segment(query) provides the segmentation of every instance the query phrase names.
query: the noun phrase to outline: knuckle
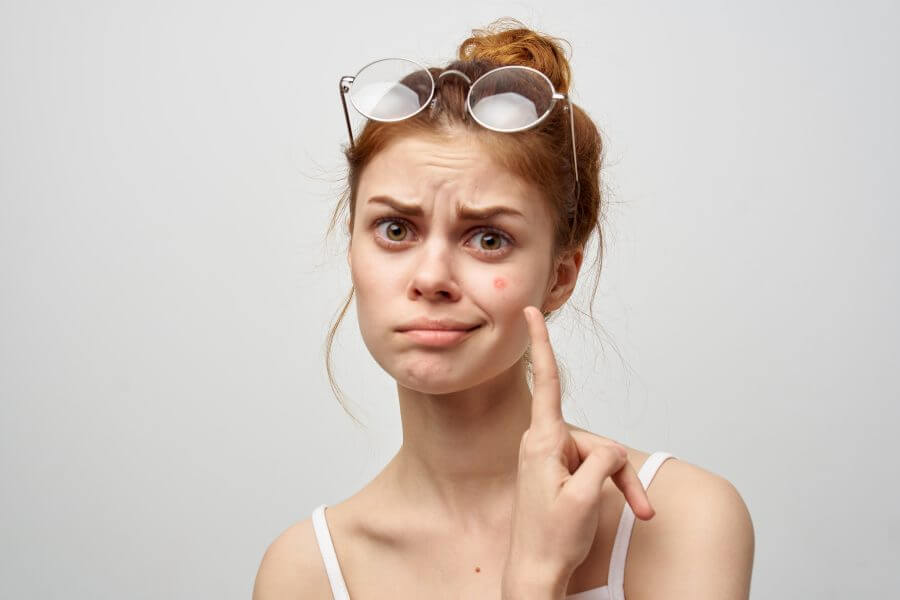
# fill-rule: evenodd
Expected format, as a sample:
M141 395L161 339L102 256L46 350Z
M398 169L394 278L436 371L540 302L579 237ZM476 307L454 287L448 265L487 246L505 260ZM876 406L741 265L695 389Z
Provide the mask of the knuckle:
M547 445L538 441L529 441L524 447L523 454L526 459L535 459L548 455L549 450Z
M523 454L526 458L535 458L544 457L554 452L559 444L559 440L554 436L546 434L540 434L532 432L524 443L522 450Z
M626 448L622 445L615 442L610 442L604 445L613 453L616 458L620 460L627 459L627 452Z
M526 444L521 448L521 455L523 460L527 461L535 458L537 455L533 444Z
M600 444L591 451L591 454L595 454L598 459L610 470L614 471L622 464L624 457L620 448L612 444Z
M528 431L526 431L521 440L520 445L520 454L524 457L532 456L534 454L535 446L535 441Z

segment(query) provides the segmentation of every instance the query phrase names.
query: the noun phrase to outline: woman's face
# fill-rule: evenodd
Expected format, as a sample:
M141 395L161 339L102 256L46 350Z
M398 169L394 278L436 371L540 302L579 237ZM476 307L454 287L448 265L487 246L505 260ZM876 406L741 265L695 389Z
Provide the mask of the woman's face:
M551 276L552 219L548 208L535 187L495 164L473 135L462 133L448 140L409 136L395 141L373 158L360 177L348 262L356 291L358 318L363 340L376 361L403 386L425 393L441 394L466 389L500 374L518 362L530 341L522 309L526 306L556 308L547 294ZM478 328L450 344L435 346L422 341L431 334L404 333L397 330L416 318L452 319ZM509 212L487 217L457 216L457 209L483 210L493 206ZM391 203L409 206L409 211L391 207Z

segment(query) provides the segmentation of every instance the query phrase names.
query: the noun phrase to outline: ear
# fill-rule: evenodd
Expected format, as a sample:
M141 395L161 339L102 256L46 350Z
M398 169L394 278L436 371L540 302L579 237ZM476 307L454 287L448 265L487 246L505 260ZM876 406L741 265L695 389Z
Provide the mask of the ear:
M547 312L555 310L564 304L574 291L583 258L583 248L576 249L567 251L556 260L551 286L547 293L543 306L543 311Z

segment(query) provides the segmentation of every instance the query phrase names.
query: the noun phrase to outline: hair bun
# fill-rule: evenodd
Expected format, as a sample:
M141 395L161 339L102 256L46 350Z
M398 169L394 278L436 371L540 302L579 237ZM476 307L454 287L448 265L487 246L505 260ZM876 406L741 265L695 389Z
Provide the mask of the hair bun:
M472 30L473 36L468 38L461 43L458 50L458 60L483 60L503 66L510 65L519 65L532 67L542 72L550 79L557 91L564 93L568 92L571 78L570 66L560 42L569 42L530 29L516 19L508 18L500 18L484 28Z

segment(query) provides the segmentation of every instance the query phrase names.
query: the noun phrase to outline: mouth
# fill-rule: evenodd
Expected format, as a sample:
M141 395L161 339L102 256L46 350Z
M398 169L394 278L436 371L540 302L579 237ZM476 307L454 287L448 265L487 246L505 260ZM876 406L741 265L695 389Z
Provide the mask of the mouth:
M472 328L466 330L458 329L412 329L400 332L408 338L420 345L435 347L443 347L453 345L470 336L470 334L481 327L481 324Z

